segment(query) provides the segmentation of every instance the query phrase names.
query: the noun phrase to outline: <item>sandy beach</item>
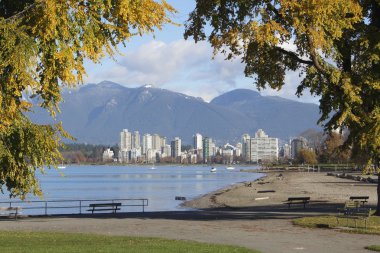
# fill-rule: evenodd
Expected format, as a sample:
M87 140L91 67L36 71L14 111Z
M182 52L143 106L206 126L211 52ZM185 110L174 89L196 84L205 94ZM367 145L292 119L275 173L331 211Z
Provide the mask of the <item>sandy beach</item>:
M185 211L107 214L81 215L42 217L26 217L16 220L4 218L0 220L0 229L6 231L52 231L76 233L94 233L98 234L155 237L223 244L236 245L259 250L264 253L286 253L297 252L318 253L323 252L346 253L369 252L363 247L380 243L380 236L374 235L344 233L330 229L315 229L299 227L292 224L292 218L314 215L335 214L336 208L341 206L351 195L366 195L370 197L369 205L375 205L376 185L328 176L324 173L285 172L273 172L257 181L238 184L206 195L184 203L187 207L198 208L203 210ZM289 209L283 203L289 196L310 196L312 203L305 209L301 207L293 207Z
M233 208L239 208L272 207L284 207L283 203L289 197L301 197L306 196L311 198L311 204L314 205L322 204L326 205L333 204L342 204L349 199L350 196L369 196L369 205L375 205L377 197L376 189L377 185L329 176L325 173L309 172L268 172L265 176L254 182L242 183L210 193L206 195L184 203L186 207L203 209L228 207Z

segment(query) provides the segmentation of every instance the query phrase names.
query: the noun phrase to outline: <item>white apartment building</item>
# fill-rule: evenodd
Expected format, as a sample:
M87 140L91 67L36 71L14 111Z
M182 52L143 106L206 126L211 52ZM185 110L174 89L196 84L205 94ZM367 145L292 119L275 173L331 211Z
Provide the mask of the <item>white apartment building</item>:
M132 133L127 130L129 129L124 129L120 134L120 147L121 151L130 151L132 147Z
M141 139L139 131L134 131L134 134L132 136L132 148L139 149L141 148Z
M114 153L114 152L109 148L107 149L103 152L103 154L102 158L104 162L111 161L113 161Z
M130 161L129 157L129 153L131 152L127 151L119 150L118 157L120 163L127 163Z
M243 136L243 146L244 148L246 161L253 163L270 162L276 162L278 159L278 138L272 138L268 137L262 129L260 129L256 132L255 137L249 138L245 138L248 136L246 135Z
M240 157L242 154L243 147L242 142L241 144L240 142L236 144L235 156Z
M153 148L153 142L152 135L148 134L144 134L143 136L142 145L142 154L147 154L147 152L148 150Z
M198 133L197 132L194 136L194 149L197 150L201 150L203 146L202 139L202 135Z
M161 149L161 138L158 134L154 134L152 137L152 149L158 151L162 150Z
M156 151L151 149L148 149L145 155L146 157L146 162L151 163L155 162L156 158Z
M162 148L162 157L170 157L171 155L171 146L169 145L164 145Z

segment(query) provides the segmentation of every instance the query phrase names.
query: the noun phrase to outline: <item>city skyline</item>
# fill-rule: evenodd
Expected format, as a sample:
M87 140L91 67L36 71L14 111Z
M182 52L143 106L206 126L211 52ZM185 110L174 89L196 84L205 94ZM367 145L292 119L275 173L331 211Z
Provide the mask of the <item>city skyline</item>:
M138 130L129 131L128 129L123 129L120 133L119 151L117 156L118 161L122 163L129 163L144 162L153 163L162 159L166 161L183 163L184 160L188 160L191 163L209 163L213 161L218 154L229 163L234 163L240 156L245 162L258 164L264 162L278 162L280 152L278 138L269 137L262 129L258 129L252 137L248 134L241 135L241 141L233 145L227 143L222 146L216 145L212 138L208 136L203 136L199 133L195 133L192 137L194 146L190 145L188 150L182 150L182 141L180 137L174 137L167 145L167 137L156 134L146 133L142 135L142 140ZM103 152L103 160L112 160L115 153L109 148ZM172 158L169 160L166 158Z

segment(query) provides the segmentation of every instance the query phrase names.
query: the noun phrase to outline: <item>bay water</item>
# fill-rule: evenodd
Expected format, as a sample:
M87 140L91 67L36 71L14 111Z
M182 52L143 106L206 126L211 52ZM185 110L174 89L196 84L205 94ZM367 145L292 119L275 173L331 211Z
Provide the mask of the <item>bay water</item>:
M118 199L141 198L148 199L149 204L144 211L165 211L186 210L186 208L180 206L181 201L175 200L176 196L184 197L188 200L236 183L255 180L263 175L259 173L242 172L241 169L256 169L259 167L237 167L233 170L227 170L225 166L218 166L216 172L210 172L211 166L118 166L96 165L68 165L65 169L57 170L47 170L45 174L38 176L44 196L43 201L67 200L86 199L90 200L105 199ZM30 201L41 200L40 198L33 196L27 196L26 201ZM9 201L9 197L5 193L0 196L0 201Z

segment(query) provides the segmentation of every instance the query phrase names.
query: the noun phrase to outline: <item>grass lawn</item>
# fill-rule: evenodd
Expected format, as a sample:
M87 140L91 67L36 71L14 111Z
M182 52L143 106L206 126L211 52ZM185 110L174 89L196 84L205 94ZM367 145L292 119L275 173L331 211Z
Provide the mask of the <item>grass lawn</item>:
M0 238L1 252L8 253L8 252L17 253L25 252L26 253L41 253L52 252L56 253L63 252L87 252L91 253L100 252L110 252L146 253L144 252L165 253L189 252L212 253L212 252L225 253L233 252L240 253L259 253L257 251L235 246L231 246L210 244L187 241L139 237L111 236L102 235L84 234L44 232L10 232L0 231Z
M357 220L357 228L355 228L355 221L352 219L348 219L348 227L346 218L339 218L339 224L338 224L335 216L319 216L315 217L308 217L300 218L293 220L293 224L306 227L333 228L339 227L342 231L346 232L361 233L372 234L376 234L380 235L380 216L371 216L367 222L367 229L365 229L365 224L364 220Z
M366 247L366 249L374 251L380 252L380 245L373 245Z

